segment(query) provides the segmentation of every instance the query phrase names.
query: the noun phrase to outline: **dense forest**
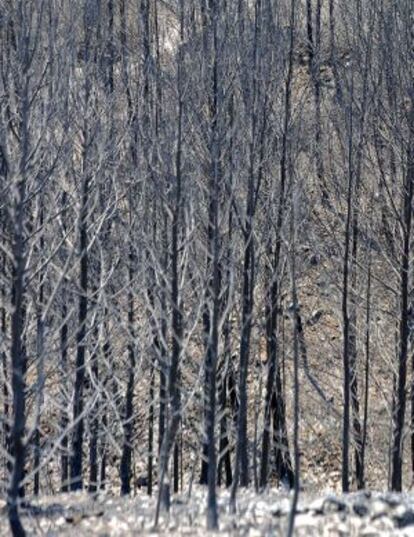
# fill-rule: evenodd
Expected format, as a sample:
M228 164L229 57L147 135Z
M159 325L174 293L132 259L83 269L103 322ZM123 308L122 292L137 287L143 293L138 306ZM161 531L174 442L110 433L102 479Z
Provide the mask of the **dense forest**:
M233 513L241 490L292 489L294 505L301 490L352 491L366 489L402 491L414 482L414 234L412 227L414 184L414 12L412 0L25 0L0 0L0 489L14 537L26 535L20 514L26 498L79 491L135 495L138 489L155 498L154 525L177 493L195 485L206 487L206 528L218 528L218 495L227 488ZM294 507L287 532L293 532Z

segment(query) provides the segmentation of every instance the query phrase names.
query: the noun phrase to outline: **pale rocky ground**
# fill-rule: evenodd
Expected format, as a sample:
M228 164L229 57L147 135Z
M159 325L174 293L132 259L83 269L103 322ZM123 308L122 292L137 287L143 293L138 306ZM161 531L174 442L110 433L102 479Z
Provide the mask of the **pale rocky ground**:
M93 498L84 494L68 494L32 500L22 519L29 536L97 536L101 537L146 535L151 536L206 536L205 521L205 491L195 487L189 500L185 494L174 499L169 516L163 515L158 528L153 528L154 500L143 494L128 498L104 495ZM302 537L322 536L331 537L361 536L366 537L389 536L414 536L414 495L408 494L375 493L363 492L343 496L327 494L313 499L305 494L300 497L296 520L296 535ZM290 495L278 490L271 490L265 494L258 495L253 492L241 492L238 501L238 513L232 516L228 509L228 492L222 492L219 497L220 519L220 531L216 534L222 536L265 537L284 535L290 506ZM0 516L0 536L9 537L3 503Z

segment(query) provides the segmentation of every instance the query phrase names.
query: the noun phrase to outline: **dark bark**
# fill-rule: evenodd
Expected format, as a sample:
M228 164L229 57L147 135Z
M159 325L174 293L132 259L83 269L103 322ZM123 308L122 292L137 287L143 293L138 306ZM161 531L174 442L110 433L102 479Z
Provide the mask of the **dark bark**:
M409 126L410 132L407 151L407 169L405 175L403 197L403 215L402 224L403 246L400 268L400 309L399 332L398 372L395 399L395 408L393 414L392 466L391 485L392 490L402 491L403 438L404 425L406 406L406 388L409 333L408 318L409 274L413 195L414 187L414 108L412 102L409 117ZM412 394L412 402L414 409L414 398Z
M23 478L26 450L24 438L26 419L25 377L27 357L23 340L23 330L26 316L25 297L25 280L26 258L24 222L26 188L25 181L25 172L18 186L18 198L16 202L14 214L14 227L12 245L13 266L12 271L12 299L11 332L11 356L13 403L13 420L11 430L11 452L14 456L11 476L7 499L8 517L13 537L25 537L25 532L21 522L18 510L18 499L21 492L21 482ZM27 152L23 151L23 166L26 166L25 158ZM28 105L26 100L23 106Z
M288 524L287 537L292 537L294 532L294 525L299 495L300 485L300 457L299 434L300 393L299 374L299 333L300 319L298 319L299 311L299 305L297 293L296 272L296 235L297 231L296 212L294 194L294 187L292 184L292 203L291 212L290 231L291 253L290 257L291 273L291 289L293 316L293 350L294 372L294 382L293 391L294 395L293 428L294 462L294 488L291 509ZM292 10L294 10L294 0L292 0ZM293 182L293 174L291 173L291 177Z
M361 479L362 487L365 488L365 464L368 429L370 384L371 350L371 335L370 331L371 315L371 273L372 267L371 258L371 254L369 254L367 279L366 298L365 334L365 360L364 383L364 409L362 427L361 459Z
M212 271L209 283L209 298L210 316L207 352L205 368L207 377L207 415L206 434L208 445L208 469L207 530L218 530L218 518L216 488L217 467L215 426L216 420L216 383L218 356L221 282L220 263L219 209L221 173L218 125L219 104L218 39L218 18L219 14L217 1L212 2L212 32L214 57L212 78L213 82L213 90L211 116L211 135L212 139L211 154L210 201L209 223L208 227L209 235L208 253Z
M262 95L261 86L256 80L263 75L261 59L261 29L263 24L261 2L256 2L255 7L255 19L253 48L252 52L254 60L251 94L250 134L248 179L245 218L243 223L244 245L244 255L241 328L240 343L239 378L239 393L240 403L237 428L237 440L234 477L231 493L233 508L237 486L248 487L250 478L249 471L248 443L247 434L247 406L248 400L247 385L253 312L254 305L255 271L256 265L255 254L254 223L258 194L262 180L263 168L264 143L266 131L267 101L267 87Z
M83 451L84 419L83 415L84 401L85 368L87 319L88 307L88 255L87 251L88 243L88 215L89 180L85 177L82 183L82 191L81 210L79 227L80 253L79 286L80 290L78 316L78 328L76 336L76 364L74 394L73 414L74 426L72 436L72 441L70 463L70 489L74 491L82 489L83 485Z
M148 480L147 491L149 496L153 495L152 494L153 484L153 464L154 452L153 454L154 446L154 407L155 403L154 396L154 391L155 375L153 363L152 362L150 374L151 378L150 380L149 397L149 407L148 430L148 453L147 470Z
M88 492L93 493L97 491L98 487L99 464L98 463L98 449L99 419L99 398L91 412L89 432L89 477ZM91 374L90 384L91 388L91 395L95 393L95 386L98 386L99 380L98 345L98 328L96 324L93 331L93 343L92 343L94 350L90 358L91 368L90 374ZM96 295L97 291L95 287L93 295Z
M325 205L329 205L329 197L325 175L323 144L323 132L321 104L321 22L322 0L317 0L314 39L309 41L309 46L311 51L309 57L309 64L310 74L313 86L315 113L315 143L316 169L319 186L322 196L322 201ZM312 0L306 0L310 3Z
M76 337L76 352L73 412L73 426L70 462L70 490L75 491L83 488L83 454L84 432L84 396L87 322L88 312L88 279L89 267L88 244L89 208L90 185L91 181L89 155L91 144L90 130L87 116L85 116L82 131L83 136L81 181L80 196L80 211L78 227L79 239L79 284L78 323ZM90 104L92 76L91 71L92 64L97 60L93 57L91 43L92 38L91 21L93 14L91 5L85 4L83 14L85 35L84 54L85 66L84 89L84 106L87 110Z
M9 380L9 370L7 352L0 352L3 382L2 388L3 404L2 433L2 447L6 454L10 454L10 397L8 384ZM1 337L6 339L7 335L7 316L5 304L6 298L6 290L4 284L1 287L1 299L2 301L0 318L1 328ZM7 265L6 260L6 255L2 254L2 268L3 274L6 274L6 269ZM11 474L11 464L7 460L6 465L7 474Z
M21 27L21 37L23 47L18 56L20 67L24 77L18 90L20 120L19 145L20 152L18 169L19 177L16 188L11 197L9 212L11 224L11 254L12 258L11 281L11 325L10 344L11 372L12 376L11 385L13 394L12 413L13 417L10 434L10 442L11 454L14 456L7 499L7 510L10 527L13 537L25 537L25 532L19 516L18 503L18 497L24 495L24 489L22 484L25 468L26 446L24 437L26 425L26 383L27 357L24 336L24 328L27 314L26 309L27 228L26 216L27 212L27 183L28 161L30 150L29 128L30 110L30 97L28 92L27 73L30 66L30 58L28 52L30 40Z
M352 213L354 174L352 163L352 111L350 115L349 151L348 187L347 192L347 214L344 235L344 254L343 277L342 302L343 336L343 415L342 438L342 488L343 492L349 492L349 457L350 435L350 385L351 381L350 344L349 332L350 334L349 301L349 266L351 239Z
M285 474L291 473L291 466L284 465L285 456L281 451L281 446L287 441L284 402L281 381L280 361L278 359L278 339L277 335L278 325L278 287L280 251L281 244L280 233L284 202L284 182L282 182L279 198L279 205L276 229L276 245L273 257L272 268L268 269L268 286L265 309L266 327L266 350L268 369L266 381L264 427L262 439L262 448L260 470L260 488L267 486L269 474L269 462L271 442L271 421L274 421L274 433L276 461L276 476L278 480L284 479ZM286 455L289 459L289 451Z
M40 460L41 456L40 439L40 429L41 411L44 383L44 369L43 365L44 355L44 322L43 318L44 298L44 269L42 268L39 273L38 287L39 289L37 309L36 349L37 367L37 390L36 397L38 402L37 407L38 412L36 428L34 432L33 446L34 452L34 459L33 463L34 469L34 495L38 495L40 491ZM45 244L43 232L44 218L43 198L42 193L39 194L39 220L38 224L42 234L40 240L39 246L40 262L44 264L44 250Z
M307 46L309 58L309 64L311 65L313 61L314 51L313 25L313 19L312 0L306 0L306 22L307 42Z
M230 349L228 345L229 341L229 330L228 323L225 323L224 332L224 337L226 348L226 355L222 368L218 390L219 394L219 401L221 414L220 427L218 465L217 482L220 487L222 483L222 475L224 470L225 478L225 483L226 487L230 487L232 482L232 473L230 447L230 433L228 421L228 410L227 406L228 402L228 392L227 388L228 380L228 364L230 359L229 352Z
M158 476L159 488L155 514L155 523L157 527L161 505L168 510L169 496L168 465L171 451L175 444L181 418L181 398L179 382L179 369L181 356L183 332L183 326L182 301L179 284L180 272L180 234L182 230L183 195L182 174L183 114L184 110L182 69L183 65L184 17L184 1L180 0L179 8L180 26L180 43L178 51L177 78L177 127L175 159L175 182L171 236L171 303L172 307L171 330L172 338L171 361L168 372L167 383L169 422L164 434L160 453L159 472Z
M105 491L106 485L106 477L107 455L108 448L107 443L105 436L102 436L99 446L100 472L100 489ZM108 332L108 327L105 331L106 335L105 340L103 347L103 354L105 358L105 362L109 364L113 363L113 355ZM108 414L105 406L102 413L102 429L105 431L108 425ZM107 375L103 383L105 391L107 388L110 380Z
M292 0L291 9L291 23L288 68L285 85L284 102L284 121L280 165L280 176L279 201L275 232L275 244L274 251L269 247L269 255L272 260L272 265L269 269L268 276L265 308L266 324L266 346L268 366L268 374L266 382L264 426L262 441L262 450L260 470L260 488L267 484L270 449L270 430L271 418L273 421L273 433L275 445L276 472L277 478L287 480L292 486L293 480L293 475L288 446L285 417L285 406L282 387L280 361L278 364L278 343L277 338L278 320L279 284L281 258L281 231L284 217L287 182L288 132L291 115L291 99L293 68L293 57L295 41L294 32L294 0ZM281 451L280 446L284 446L285 452Z
M124 421L123 425L124 435L122 453L120 465L121 494L125 495L131 493L131 488L130 483L131 479L132 443L134 425L133 418L133 402L135 383L135 369L136 365L135 346L134 340L135 338L134 297L133 293L135 257L132 242L129 247L130 248L129 257L129 280L128 303L128 327L129 331L128 356L129 361L127 383L125 398ZM132 235L129 240L132 241Z
M61 392L60 402L61 406L60 426L62 431L66 431L69 423L69 418L66 406L66 401L68 393L67 386L68 364L68 328L67 317L68 313L67 302L67 285L64 278L61 285L61 315L62 323L60 331L60 367L62 379L62 383L60 388ZM68 492L69 488L69 448L68 435L65 433L62 438L61 453L61 492ZM62 211L62 227L65 235L67 230L66 221L66 205L67 203L66 192L63 192L61 197Z

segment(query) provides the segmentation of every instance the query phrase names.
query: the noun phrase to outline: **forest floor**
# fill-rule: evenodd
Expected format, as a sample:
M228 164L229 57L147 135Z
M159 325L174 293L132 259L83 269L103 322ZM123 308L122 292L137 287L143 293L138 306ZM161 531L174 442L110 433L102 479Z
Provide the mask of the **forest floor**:
M100 494L94 498L84 494L65 494L28 500L26 507L23 511L22 520L29 536L97 536L102 537L144 535L153 536L196 536L206 535L205 522L205 491L197 487L193 491L190 499L184 495L178 496L173 500L169 516L162 515L158 529L153 528L154 505L155 501L142 493L130 499ZM342 496L327 494L311 498L304 493L300 498L295 523L295 535L303 537L322 536L330 537L361 536L366 537L389 536L414 536L414 494L401 494L361 492ZM210 535L254 537L285 535L291 502L289 494L273 489L264 494L255 494L252 490L239 493L236 516L229 513L229 496L226 491L219 495L220 531ZM0 512L0 537L9 537L4 503Z

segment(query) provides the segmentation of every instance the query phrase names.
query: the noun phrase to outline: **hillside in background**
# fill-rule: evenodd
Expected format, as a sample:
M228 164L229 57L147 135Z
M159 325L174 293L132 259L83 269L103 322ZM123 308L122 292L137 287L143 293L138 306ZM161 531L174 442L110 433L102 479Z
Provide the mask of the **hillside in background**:
M358 534L403 530L414 523L411 495L397 495L411 488L414 474L413 247L414 143L414 15L410 0L79 0L0 0L0 497L14 537L45 531L70 535L72 523L86 535L90 521L109 535L138 531L201 533L206 529L258 535L280 533L304 535ZM128 529L117 518L108 530L108 520L123 507L136 515Z

